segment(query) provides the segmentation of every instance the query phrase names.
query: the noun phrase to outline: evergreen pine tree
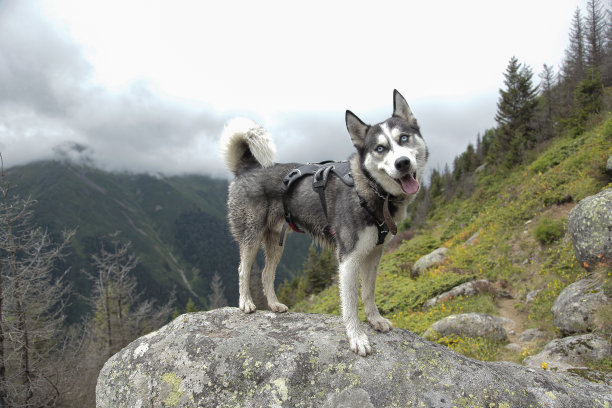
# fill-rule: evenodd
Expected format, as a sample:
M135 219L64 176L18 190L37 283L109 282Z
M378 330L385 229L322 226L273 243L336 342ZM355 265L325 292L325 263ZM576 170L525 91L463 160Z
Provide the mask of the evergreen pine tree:
M586 62L588 68L593 69L601 70L603 62L606 30L606 25L605 12L599 0L589 0L587 4L587 14L585 20L585 36Z
M589 115L600 112L602 107L603 85L600 71L593 68L588 68L586 78L579 83L574 92L575 104L575 109L568 121L570 131L576 135L581 133L585 130L584 126L586 123Z
M612 13L610 10L606 10L605 15L605 26L606 28L604 45L603 52L604 53L603 58L602 79L605 87L612 85Z
M497 105L497 111L495 119L499 124L494 152L498 158L504 158L504 164L510 167L516 164L520 161L521 152L530 146L533 141L534 130L533 121L537 106L537 99L538 87L533 85L532 80L533 74L529 66L521 66L516 57L512 57L504 75L506 89L500 89L500 98Z
M570 86L573 88L571 84L575 84L584 78L585 66L585 56L584 33L584 25L580 10L578 7L574 14L569 35L569 45L565 52L566 55L561 70L565 81L570 83Z
M551 67L544 63L542 72L540 75L541 80L540 87L542 91L542 102L543 106L542 113L542 117L541 134L543 139L548 139L552 137L553 131L552 125L553 123L553 117L556 101L555 103L553 91L555 83L555 74L552 67Z
M195 303L191 297L189 297L185 307L185 313L190 313L197 312L198 310L198 309L195 304Z

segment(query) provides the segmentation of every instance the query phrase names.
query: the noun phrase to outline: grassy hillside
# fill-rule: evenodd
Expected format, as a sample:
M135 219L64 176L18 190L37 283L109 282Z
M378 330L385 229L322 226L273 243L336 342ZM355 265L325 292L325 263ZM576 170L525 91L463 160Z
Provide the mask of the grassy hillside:
M225 289L225 296L232 305L237 303L237 280L238 250L229 232L226 219L227 181L194 175L163 177L109 173L97 169L56 162L39 162L10 169L7 174L14 193L37 200L34 223L47 228L53 234L58 234L64 229L77 227L77 234L72 244L71 253L63 266L71 268L69 279L78 295L71 299L70 318L75 320L88 309L86 301L92 285L83 271L93 272L90 260L110 233L121 230L120 241L131 241L133 251L141 260L134 272L140 287L148 298L166 299L174 288L177 293L177 308L182 309L191 297L203 307L210 289L210 282L215 272L220 273ZM279 268L279 282L292 276L303 262L309 243L301 237L292 237L287 244L287 254Z
M612 153L612 118L608 117L600 124L576 137L568 136L556 139L530 153L531 161L508 171L486 169L476 173L475 191L468 197L460 193L447 203L441 196L433 204L425 224L412 239L402 242L394 251L383 255L376 290L377 303L383 315L391 320L396 327L412 330L421 335L434 322L448 315L467 312L484 312L505 316L511 315L522 328L538 327L547 331L551 337L556 334L550 309L556 297L564 287L585 275L585 270L577 263L567 231L567 216L571 208L580 200L612 185L604 172L606 160ZM485 294L470 298L458 298L425 310L420 308L426 300L458 284L475 278L488 278L498 289L511 293L513 300L502 299L493 294ZM520 361L528 354L535 353L535 349L513 354L497 344L481 339L441 339L440 341L468 355L486 360L505 359ZM307 312L339 314L338 288L333 286L297 304L294 309ZM444 264L432 268L416 279L411 277L411 267L417 259L439 247L447 247L450 255ZM540 290L534 303L524 303L526 294L535 289ZM463 244L477 233L473 246Z

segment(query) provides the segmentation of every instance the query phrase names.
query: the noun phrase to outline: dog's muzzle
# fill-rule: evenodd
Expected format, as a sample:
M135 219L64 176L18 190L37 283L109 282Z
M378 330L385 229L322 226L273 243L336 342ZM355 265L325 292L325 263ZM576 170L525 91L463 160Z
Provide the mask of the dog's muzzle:
M411 161L408 157L402 156L396 160L394 164L396 169L401 173L407 173L399 178L398 182L405 193L411 195L417 193L420 187L419 183L416 179L417 173L411 171L412 165Z

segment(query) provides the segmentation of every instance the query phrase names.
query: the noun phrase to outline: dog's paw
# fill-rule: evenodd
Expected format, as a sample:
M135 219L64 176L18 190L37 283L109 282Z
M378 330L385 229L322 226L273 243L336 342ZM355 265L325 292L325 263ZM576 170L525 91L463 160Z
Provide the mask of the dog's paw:
M256 306L255 305L251 299L240 299L239 306L242 311L246 313L251 313L255 311L256 310Z
M368 321L373 329L374 329L381 332L386 332L392 329L392 324L388 319L384 318L381 316L377 316L376 318L368 319Z
M281 303L275 303L269 305L270 310L277 313L283 313L288 311L288 307L285 305Z
M363 333L358 333L353 336L349 335L349 342L351 350L361 356L366 356L372 353L372 349L367 336Z

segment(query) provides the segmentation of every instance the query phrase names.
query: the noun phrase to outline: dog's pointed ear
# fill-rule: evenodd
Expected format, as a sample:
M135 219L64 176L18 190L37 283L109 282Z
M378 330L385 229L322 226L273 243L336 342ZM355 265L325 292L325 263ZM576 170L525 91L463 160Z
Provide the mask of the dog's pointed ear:
M362 121L353 113L349 109L346 112L346 125L353 144L357 149L362 149L364 146L366 133L367 133L369 126Z
M416 119L404 97L396 90L394 90L394 104L393 117L399 117L407 121L413 125L418 126Z

